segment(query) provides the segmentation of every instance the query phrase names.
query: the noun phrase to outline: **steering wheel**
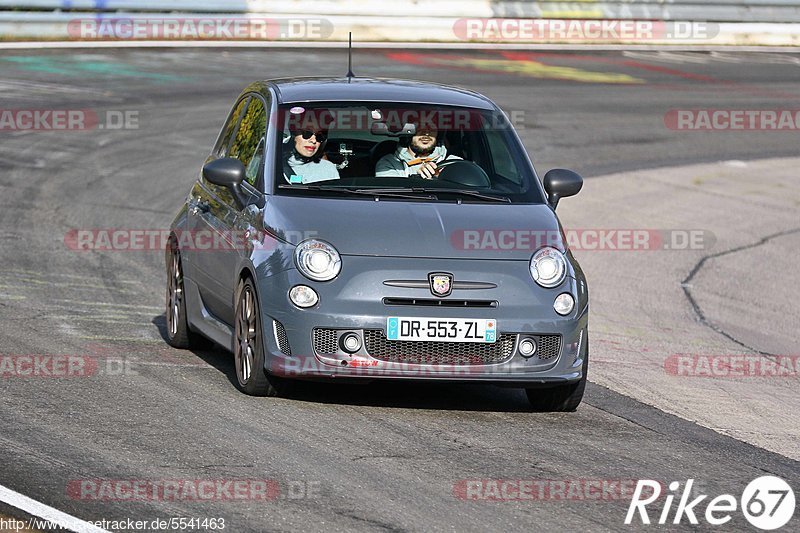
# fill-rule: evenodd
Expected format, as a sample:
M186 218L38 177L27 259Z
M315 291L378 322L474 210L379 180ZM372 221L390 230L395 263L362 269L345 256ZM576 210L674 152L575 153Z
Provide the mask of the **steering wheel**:
M444 169L453 164L462 161L464 161L460 159L446 159L446 160L436 163L437 167L436 174L438 177Z
M490 179L484 170L478 165L472 161L457 159L443 161L441 165L437 164L438 176L440 180L451 182L470 187L483 188L491 187L491 183Z
M461 159L449 159L435 163L437 167L434 173L435 177L439 179L443 179L448 181L461 182L450 178L450 172L444 177L442 177L443 171L453 165L460 163L467 163L472 166L477 167L485 176L485 172L476 164L470 161ZM409 174L410 177L414 177L423 178L420 173ZM488 175L486 175L486 179L485 186L490 186Z

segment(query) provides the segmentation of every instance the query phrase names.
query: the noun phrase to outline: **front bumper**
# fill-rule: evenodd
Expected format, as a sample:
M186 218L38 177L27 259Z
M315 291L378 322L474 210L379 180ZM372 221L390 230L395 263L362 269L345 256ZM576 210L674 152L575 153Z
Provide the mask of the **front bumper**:
M264 330L265 370L274 375L288 378L352 380L395 379L489 382L522 386L555 384L578 381L582 376L584 335L588 322L588 297L585 280L569 277L556 289L543 289L532 281L525 261L449 260L345 256L341 274L334 280L323 283L311 282L293 268L258 280ZM364 337L368 330L371 339L385 334L387 316L455 318L490 318L498 320L498 334L504 343L503 355L484 359L469 356L472 344L456 351L470 357L441 357L442 352L453 353L452 343L434 342L427 345L431 356L417 349L403 357L402 343L391 346L394 357L373 353ZM491 282L497 287L484 289L453 289L452 294L441 300L496 301L496 307L489 308L386 305L384 298L433 298L428 289L385 286L383 282L392 279L426 279L428 272L453 272L455 280ZM352 355L339 348L320 350L319 331L315 343L315 330L324 329L329 336L352 332L360 335L363 347ZM519 353L519 341L529 336L559 340L556 352L540 358L537 353L527 359ZM309 285L319 293L320 301L316 307L303 310L296 308L288 299L288 290L296 284ZM570 292L576 299L575 310L565 318L556 314L552 306L554 298L562 292ZM399 341L387 341L383 338L380 345L384 348Z

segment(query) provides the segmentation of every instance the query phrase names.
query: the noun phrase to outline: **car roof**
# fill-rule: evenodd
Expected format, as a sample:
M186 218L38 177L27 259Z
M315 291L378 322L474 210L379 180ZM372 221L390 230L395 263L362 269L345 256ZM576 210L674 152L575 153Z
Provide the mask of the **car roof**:
M438 105L448 105L490 110L496 109L495 104L486 97L478 93L461 88L433 83L399 79L354 77L350 78L320 77L298 77L267 80L254 84L262 89L271 85L278 97L278 103L284 104L321 101L326 102L366 101L431 104Z

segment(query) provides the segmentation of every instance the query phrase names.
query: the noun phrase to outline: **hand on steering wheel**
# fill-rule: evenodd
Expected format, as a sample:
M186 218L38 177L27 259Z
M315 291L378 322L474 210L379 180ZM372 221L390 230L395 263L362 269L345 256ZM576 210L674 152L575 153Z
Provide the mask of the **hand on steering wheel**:
M421 165L418 171L418 175L423 179L433 179L438 176L439 171L436 162L430 161Z
M423 179L433 179L437 178L443 169L450 164L461 160L457 159L452 159L450 160L446 160L436 163L432 161L422 164L417 174Z

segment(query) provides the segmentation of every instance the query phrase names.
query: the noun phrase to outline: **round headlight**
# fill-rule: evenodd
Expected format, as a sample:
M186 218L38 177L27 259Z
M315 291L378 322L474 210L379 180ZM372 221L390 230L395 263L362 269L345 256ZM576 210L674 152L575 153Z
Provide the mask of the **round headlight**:
M341 259L339 254L333 246L326 242L314 239L310 239L302 242L295 248L295 261L299 271L305 276L314 281L327 281L336 277L339 273L341 269Z
M563 253L557 249L552 247L543 247L534 254L530 262L530 271L533 278L540 286L547 288L552 288L562 283L566 276L566 260Z
M555 311L560 315L565 316L572 312L574 305L574 299L571 294L567 293L562 293L557 296L554 302L553 306Z
M303 308L311 307L317 304L319 300L317 293L310 287L303 285L298 285L293 287L289 292L289 296L292 303L298 307Z

